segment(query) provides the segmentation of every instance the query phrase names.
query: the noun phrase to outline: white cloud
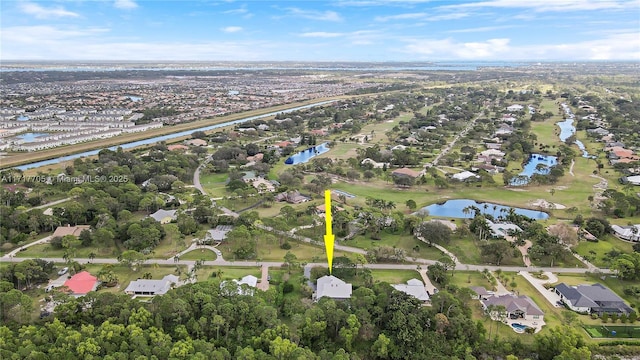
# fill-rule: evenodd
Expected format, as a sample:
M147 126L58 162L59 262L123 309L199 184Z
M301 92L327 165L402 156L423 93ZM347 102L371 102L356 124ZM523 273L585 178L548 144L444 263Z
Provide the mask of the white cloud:
M470 28L451 30L445 32L449 33L469 33L484 32L500 30L512 28L516 27L515 26L509 25L506 25L502 26L492 26L482 27Z
M286 8L287 15L297 17L313 20L324 21L338 22L343 20L341 16L337 12L333 11L325 11L305 10L298 8Z
M551 11L554 12L577 11L590 11L611 9L616 10L630 8L640 8L640 1L636 0L539 0L491 0L477 2L459 3L452 5L445 5L440 8L504 8L527 9L539 12Z
M227 27L221 28L220 30L226 33L232 33L239 32L243 30L243 28L238 26L229 26Z
M450 38L444 39L404 39L408 44L400 51L408 58L419 60L510 60L551 60L635 60L640 59L640 38L635 31L626 33L614 34L597 39L573 43L547 44L520 44L514 45L510 39L500 38L476 42L460 42Z
M69 11L60 6L54 7L46 8L38 4L27 2L21 2L19 7L21 11L27 14L32 15L37 18L42 19L62 17L78 17L81 16L77 13Z
M416 19L420 19L424 18L428 16L428 14L423 12L418 12L420 13L408 13L393 15L383 16L379 16L375 17L375 21L384 22L392 20L401 20Z
M326 32L307 32L299 35L300 37L319 38L332 38L344 36L344 33Z
M138 4L133 0L115 0L114 5L116 8L121 9L129 10L130 9L134 9L138 7Z

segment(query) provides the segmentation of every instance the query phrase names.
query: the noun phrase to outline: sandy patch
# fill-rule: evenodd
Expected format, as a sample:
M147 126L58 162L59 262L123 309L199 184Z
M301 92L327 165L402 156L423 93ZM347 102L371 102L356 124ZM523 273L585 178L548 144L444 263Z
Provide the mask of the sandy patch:
M386 123L392 123L395 121L393 120L387 120Z
M509 190L519 192L527 192L528 190L523 189L519 188L506 188Z
M529 205L533 207L537 207L545 209L557 209L559 210L566 209L566 206L558 203L552 203L547 201L543 199L537 199L537 200L529 202Z

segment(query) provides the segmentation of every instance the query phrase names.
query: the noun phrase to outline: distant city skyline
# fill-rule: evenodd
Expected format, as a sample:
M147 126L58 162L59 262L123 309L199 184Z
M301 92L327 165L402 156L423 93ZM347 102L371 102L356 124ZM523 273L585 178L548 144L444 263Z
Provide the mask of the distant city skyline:
M51 0L45 1L25 0L3 1L0 16L0 60L39 60L186 61L520 61L585 61L589 60L640 61L640 0L529 0L441 1L403 0L392 1L360 0L328 1L231 1Z

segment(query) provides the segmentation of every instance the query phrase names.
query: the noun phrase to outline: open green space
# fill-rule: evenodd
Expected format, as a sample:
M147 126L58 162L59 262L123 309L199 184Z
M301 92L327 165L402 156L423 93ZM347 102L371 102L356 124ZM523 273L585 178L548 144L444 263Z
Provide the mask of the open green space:
M199 281L204 281L208 279L213 279L218 278L223 280L240 279L245 276L250 275L257 276L260 280L261 274L261 269L257 265L254 267L245 267L223 266L215 267L217 266L205 266L196 271L196 276Z
M204 248L199 249L195 249L184 254L180 256L180 260L198 260L213 261L217 259L217 255L212 250Z
M623 253L629 253L633 252L632 243L621 240L611 235L607 235L600 238L598 242L584 241L580 241L572 250L587 259L597 267L606 268L610 266L611 259L606 254L612 251L615 251Z
M622 326L600 325L584 325L583 327L588 334L593 338L640 338L640 326L636 325Z
M89 258L92 253L94 254L96 258L112 258L118 255L119 251L115 248L107 248L95 246L83 247L69 251L65 249L57 249L49 244L39 244L30 247L23 251L17 252L16 257L33 258L63 258L66 251L72 258Z
M418 240L413 235L405 234L392 234L381 232L381 240L372 240L367 236L359 235L350 240L340 242L343 245L361 248L366 250L381 246L386 246L404 249L407 251L407 259L409 260L413 257L436 260L446 255L444 255L441 251ZM419 251L414 250L419 249Z
M386 282L390 284L406 284L407 281L413 279L418 279L422 281L420 274L416 271L410 270L388 270L372 269L371 274L375 282Z

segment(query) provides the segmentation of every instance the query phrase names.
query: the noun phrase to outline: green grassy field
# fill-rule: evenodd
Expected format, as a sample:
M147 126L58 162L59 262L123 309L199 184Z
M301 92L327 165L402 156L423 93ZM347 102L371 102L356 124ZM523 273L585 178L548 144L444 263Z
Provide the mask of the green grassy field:
M367 236L359 235L350 240L344 241L340 244L344 245L356 247L364 249L370 249L379 246L387 246L401 248L407 250L407 256L409 261L411 257L416 257L437 260L445 255L435 247L430 247L426 244L414 238L414 235L404 234L390 234L382 232L381 235L381 240L372 240ZM413 250L416 246L420 247L418 252Z
M602 267L610 267L610 260L606 258L606 253L614 250L619 252L628 253L633 252L632 244L621 240L611 235L602 236L598 242L582 241L572 249L577 253L584 257L588 258L595 266Z
M588 334L593 338L640 338L640 326L636 325L623 326L601 325L585 325L583 327ZM615 336L613 333L615 330Z
M189 252L180 256L180 260L200 260L213 261L217 259L217 255L211 250L204 248L200 249L196 249Z
M372 269L371 272L374 282L386 282L390 284L406 284L407 281L413 279L418 279L422 281L420 274L416 271L408 270L386 270Z

